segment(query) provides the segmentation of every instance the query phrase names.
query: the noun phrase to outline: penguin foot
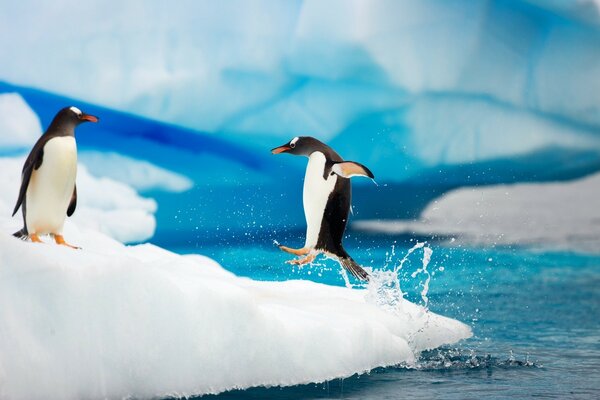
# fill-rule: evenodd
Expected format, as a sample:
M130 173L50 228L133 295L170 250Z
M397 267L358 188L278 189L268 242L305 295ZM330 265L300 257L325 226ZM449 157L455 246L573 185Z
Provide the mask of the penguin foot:
M36 243L43 243L42 241L37 234L32 234L28 236L30 237L31 242Z
M304 248L298 249L294 249L286 246L280 245L278 245L279 249L280 249L285 252L299 256L308 254L310 251L310 249Z
M286 263L294 265L304 265L312 262L316 257L317 253L311 253L306 256L307 257L287 261Z
M73 249L81 249L80 247L74 246L69 244L65 241L63 236L55 234L54 237L56 244L61 245L63 245L69 247Z

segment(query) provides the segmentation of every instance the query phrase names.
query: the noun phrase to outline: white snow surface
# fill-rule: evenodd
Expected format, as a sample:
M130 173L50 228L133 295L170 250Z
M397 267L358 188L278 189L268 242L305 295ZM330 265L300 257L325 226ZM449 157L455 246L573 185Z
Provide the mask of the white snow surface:
M169 170L162 168L144 160L136 159L112 152L86 151L79 153L79 158L92 175L106 177L124 183L138 191L162 190L172 192L183 192L188 190L193 186L193 182L187 177Z
M461 188L447 193L428 205L417 221L373 220L356 221L352 226L357 229L388 233L407 233L430 234L448 236L463 242L488 245L493 244L507 245L512 244L548 248L556 250L574 250L600 252L600 209L597 202L600 197L600 174L596 174L571 182L500 185L485 187Z
M67 225L74 220L79 226L95 229L123 242L140 242L148 239L153 236L156 226L156 221L154 215L158 206L154 200L141 197L131 187L108 178L97 178L91 175L83 165L79 165L77 177L78 202L76 211L72 217L67 219ZM0 157L0 185L3 189L0 193L0 215L5 216L11 215L18 196L21 180L21 172L25 157ZM21 228L23 223L21 209L14 217L6 222L8 231L16 231Z
M419 351L453 343L471 336L471 329L460 322L440 316L404 300L393 310L385 310L368 301L367 291L329 286L308 281L262 282L236 277L208 258L196 255L180 256L149 244L125 246L100 233L68 224L65 234L84 249L75 250L52 244L37 244L19 241L8 234L6 220L0 220L0 399L81 399L154 398L216 393L231 389L258 386L292 385L329 380L368 371L376 367L414 362Z
M15 93L0 94L0 148L6 149L26 147L35 142L42 133L41 123L37 115L19 94Z

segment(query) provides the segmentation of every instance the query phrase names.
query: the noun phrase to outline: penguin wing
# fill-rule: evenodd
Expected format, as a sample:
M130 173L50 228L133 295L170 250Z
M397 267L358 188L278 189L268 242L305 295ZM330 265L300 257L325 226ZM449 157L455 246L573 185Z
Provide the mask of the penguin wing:
M74 189L69 206L67 210L67 215L68 217L72 216L76 208L77 202L77 189L75 184Z
M22 176L21 185L18 198L12 216L14 216L24 201L26 193L33 171L38 169L42 164L44 152L43 148L47 140L43 135L34 146L27 158L22 169Z
M340 162L335 162L331 170L338 175L345 178L350 178L354 176L364 176L373 179L374 177L373 173L365 166L359 163L351 161L344 161Z

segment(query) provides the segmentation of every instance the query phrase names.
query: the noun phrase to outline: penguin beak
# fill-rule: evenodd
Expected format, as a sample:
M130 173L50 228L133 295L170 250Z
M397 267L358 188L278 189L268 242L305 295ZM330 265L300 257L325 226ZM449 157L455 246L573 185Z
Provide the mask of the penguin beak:
M98 117L91 115L83 113L82 113L79 118L80 120L92 122L96 123L99 121Z
M289 151L291 148L287 143L286 145L280 146L273 149L271 151L272 154L277 154Z

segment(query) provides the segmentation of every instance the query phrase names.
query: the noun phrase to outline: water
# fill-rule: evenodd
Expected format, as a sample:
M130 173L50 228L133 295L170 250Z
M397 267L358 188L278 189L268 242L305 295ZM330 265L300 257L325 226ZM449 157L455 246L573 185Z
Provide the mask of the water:
M383 272L378 276L387 278L388 285L379 285L386 304L392 304L397 293L392 272L396 267L399 286L405 298L426 306L434 312L458 319L473 327L474 337L457 345L423 353L416 365L377 369L370 373L330 382L284 388L257 388L205 397L212 399L395 399L399 398L422 399L441 398L458 399L483 398L494 399L534 397L551 398L600 398L600 255L532 250L517 248L469 248L434 242L423 244L405 237L395 238L363 235L353 232L347 241L347 248L356 260ZM272 238L260 238L247 245L215 244L207 247L194 244L173 249L183 253L198 252L211 256L236 274L264 280L308 279L334 285L346 285L339 266L331 260L320 259L311 266L293 267L283 262L291 257L279 251L271 243ZM283 244L292 245L302 243L300 237L286 240ZM412 247L413 251L399 267L402 259Z

